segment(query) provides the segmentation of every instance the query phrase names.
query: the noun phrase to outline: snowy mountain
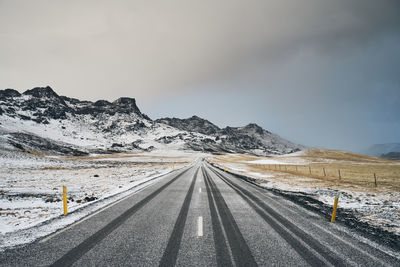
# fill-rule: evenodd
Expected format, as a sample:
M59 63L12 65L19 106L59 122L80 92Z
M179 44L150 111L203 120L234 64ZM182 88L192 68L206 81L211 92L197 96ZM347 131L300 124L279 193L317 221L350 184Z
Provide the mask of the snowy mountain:
M211 139L202 140L202 144L196 143L187 144L195 150L199 145L205 147L210 151L219 151L245 153L249 152L262 155L267 154L285 154L295 152L301 149L302 147L292 143L270 132L263 129L259 126L253 123L243 127L228 127L221 129L207 120L194 116L188 119L166 118L159 119L155 122L163 123L184 131L191 132L196 132L211 136Z
M84 101L59 95L48 86L35 88L26 91L22 94L15 90L11 89L0 90L0 148L15 149L47 153L81 155L92 153L108 153L122 151L149 151L155 149L181 149L212 152L230 152L249 153L262 155L291 153L303 148L263 129L255 124L250 124L244 127L227 127L222 129L208 121L196 116L187 119L165 118L154 121L140 111L134 98L121 97L113 102L101 100L95 102Z

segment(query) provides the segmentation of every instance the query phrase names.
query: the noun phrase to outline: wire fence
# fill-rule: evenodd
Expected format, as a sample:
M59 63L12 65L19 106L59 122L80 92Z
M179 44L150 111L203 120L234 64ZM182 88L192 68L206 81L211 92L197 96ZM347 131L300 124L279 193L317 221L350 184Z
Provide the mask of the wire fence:
M287 164L289 165L281 164L253 164L255 168L281 172L315 178L341 182L360 184L368 186L374 186L376 187L382 185L400 188L400 165L392 165L356 164L352 165L348 164L319 164L299 165Z

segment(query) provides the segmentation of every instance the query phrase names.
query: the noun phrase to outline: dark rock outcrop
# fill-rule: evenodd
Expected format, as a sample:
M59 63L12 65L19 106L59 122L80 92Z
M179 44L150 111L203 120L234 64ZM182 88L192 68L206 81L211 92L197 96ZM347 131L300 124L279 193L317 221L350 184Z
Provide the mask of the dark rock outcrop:
M220 128L207 120L201 118L196 116L193 116L187 119L169 118L163 118L156 120L156 122L161 123L163 123L178 129L190 132L196 132L201 133L207 135L213 135L217 134L220 130Z
M17 91L13 89L6 89L4 90L0 90L0 100L5 100L7 98L18 97L22 95Z
M0 100L4 101L4 106L11 108L4 110L0 108L0 115L7 112L10 117L20 117L21 119L25 119L29 118L35 122L47 124L50 119L63 120L67 119L68 113L72 116L79 115L87 115L98 116L104 114L113 116L117 113L124 114L135 114L143 119L150 120L146 115L142 114L137 106L134 98L123 97L118 99L112 103L106 100L99 100L95 102L87 101L81 101L77 99L64 96L60 96L49 86L45 87L38 87L25 91L22 95L31 96L31 98L25 99L19 98L22 96L18 91L11 89L0 90ZM35 113L30 117L26 117L25 115L15 114L13 107L19 107L24 111L32 111Z
M113 102L113 104L116 108L116 112L121 113L135 113L139 115L141 115L141 113L139 109L136 104L136 100L134 98L122 97Z
M33 96L37 98L60 98L58 94L54 92L54 90L49 86L45 86L47 87L36 87L32 89L28 90L23 93L25 95L29 95Z

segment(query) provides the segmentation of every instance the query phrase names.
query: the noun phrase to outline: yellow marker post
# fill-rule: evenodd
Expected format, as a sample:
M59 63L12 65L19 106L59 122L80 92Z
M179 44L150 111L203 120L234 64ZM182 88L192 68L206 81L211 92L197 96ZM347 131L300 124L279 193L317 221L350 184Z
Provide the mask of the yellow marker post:
M226 172L226 167L224 167L224 172Z
M174 162L172 165L172 171L174 171Z
M67 190L66 186L63 186L63 205L64 215L67 215L68 211L67 213Z
M331 220L332 223L335 222L336 212L338 204L338 197L335 197L333 209Z

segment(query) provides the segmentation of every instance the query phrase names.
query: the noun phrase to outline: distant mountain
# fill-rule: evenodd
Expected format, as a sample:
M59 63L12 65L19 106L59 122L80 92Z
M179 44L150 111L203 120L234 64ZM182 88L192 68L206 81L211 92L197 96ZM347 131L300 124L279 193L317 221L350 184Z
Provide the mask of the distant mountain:
M158 123L163 123L169 125L178 129L190 132L196 132L201 133L207 135L213 135L220 131L220 128L207 120L201 118L196 116L193 116L187 119L170 118L166 118L158 119L155 121Z
M270 132L263 129L258 125L253 123L243 127L228 127L221 129L207 120L194 116L188 119L166 118L156 120L156 122L166 124L184 131L202 133L213 137L212 141L209 139L203 140L203 144L195 143L187 143L191 148L196 149L198 145L205 146L210 151L220 151L236 153L242 153L251 152L255 154L285 154L295 152L301 150L303 147L290 142Z
M381 157L384 158L394 160L400 160L400 152L390 152L388 153L382 154Z
M372 146L365 151L365 154L372 156L385 158L392 159L400 159L400 143L388 143L384 144L376 144Z
M0 148L7 149L32 150L47 153L81 155L91 153L108 153L120 151L135 151L159 149L180 149L213 152L249 153L259 155L282 154L294 152L303 148L263 129L256 124L252 124L242 127L227 127L222 129L207 120L194 116L188 119L166 118L159 119L154 121L140 111L134 98L122 97L112 102L100 100L94 102L81 100L58 95L50 86L34 88L26 91L22 94L15 90L11 89L0 90Z

